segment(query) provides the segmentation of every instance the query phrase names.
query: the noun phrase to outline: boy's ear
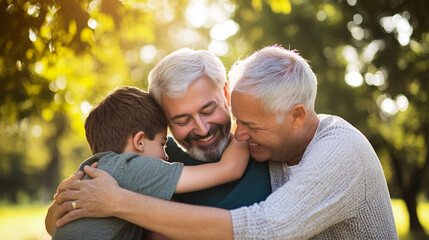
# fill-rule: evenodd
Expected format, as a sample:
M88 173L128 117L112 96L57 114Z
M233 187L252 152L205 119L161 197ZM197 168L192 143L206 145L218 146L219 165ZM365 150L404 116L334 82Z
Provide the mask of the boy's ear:
M143 131L140 131L134 135L133 140L133 144L134 148L138 151L144 152L144 141L145 135Z
M304 123L306 118L306 109L304 105L302 104L298 104L293 107L290 113L292 117L292 119L293 127L296 129L300 128Z
M231 105L230 100L230 95L229 91L228 82L225 82L225 84L223 88L224 94L227 101L228 107L232 106Z

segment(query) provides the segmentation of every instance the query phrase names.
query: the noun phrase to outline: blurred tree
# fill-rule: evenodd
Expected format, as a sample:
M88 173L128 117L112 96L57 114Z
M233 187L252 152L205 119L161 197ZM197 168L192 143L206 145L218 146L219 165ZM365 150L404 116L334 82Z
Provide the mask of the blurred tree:
M90 109L104 95L118 85L136 85L144 89L148 86L144 75L152 68L157 58L163 57L163 52L157 54L157 48L171 51L175 47L168 38L168 32L161 31L158 27L167 28L171 25L184 27L182 11L186 4L187 0L169 1L73 0L61 1L31 0L2 0L0 4L0 36L0 122L5 136L15 138L24 144L11 144L4 139L0 140L0 153L10 159L0 164L0 172L9 173L1 176L1 184L8 184L12 177L21 179L0 192L0 196L7 196L15 202L18 191L31 192L23 186L30 183L24 179L37 179L38 187L33 181L30 185L39 191L43 186L49 195L55 192L59 179L63 178L60 168L66 158L65 151L72 157L77 157L70 146L80 149L85 145L83 126L83 120ZM88 148L76 159L72 159L75 163L73 168L89 154ZM29 140L37 140L42 147L37 149L30 147ZM69 142L77 132L81 138L78 145ZM64 141L69 141L68 146L60 148Z
M16 125L19 129L31 116L41 116L46 120L51 120L54 111L64 112L61 100L61 95L57 94L58 90L66 90L66 78L58 77L56 83L51 70L57 65L57 61L65 57L67 51L78 55L83 53L89 45L88 41L84 41L80 38L82 31L87 30L86 25L90 15L84 11L77 1L0 1L1 21L0 31L2 36L0 40L0 101L0 121L7 126ZM15 178L24 179L33 176L40 176L42 184L59 178L59 170L50 168L45 174L41 174L37 171L23 171L11 173ZM57 143L65 131L58 131L47 144L53 157L49 165L58 167ZM24 145L15 145L7 151L24 154L26 149ZM51 123L59 129L64 129L65 118L59 118ZM6 189L13 192L29 190L21 186L10 185ZM25 169L25 161L15 161L14 164L20 169ZM26 136L20 135L18 131L8 131L7 134L17 134L26 140ZM3 166L5 171L10 171L11 167ZM20 129L24 132L28 129ZM12 200L16 202L15 196Z
M319 92L316 106L317 112L329 112L343 117L365 133L378 153L390 186L392 196L404 199L410 215L410 231L424 234L416 213L417 197L428 184L429 155L428 150L429 128L428 96L429 62L429 19L426 15L429 10L429 4L424 1L375 0L371 1L341 0L330 0L313 2L304 0L279 1L271 0L264 1L260 0L244 1L238 0L234 18L240 27L240 31L232 40L236 46L246 46L237 48L238 54L249 54L247 47L256 51L264 46L279 44L291 49L298 49L301 55L309 61L319 80Z
M2 160L2 168L0 168L0 195L5 196L13 203L17 203L18 199L18 191L25 188L25 181L26 176L22 168L24 158L23 154L15 153L8 153L10 154L1 153L0 157Z

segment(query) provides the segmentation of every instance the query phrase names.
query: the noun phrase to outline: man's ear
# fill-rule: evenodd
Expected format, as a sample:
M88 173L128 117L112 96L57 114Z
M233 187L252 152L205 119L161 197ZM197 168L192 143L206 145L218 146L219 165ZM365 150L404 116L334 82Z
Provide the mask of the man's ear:
M145 135L143 131L140 131L134 135L133 140L133 145L136 150L142 152L144 152L144 141Z
M301 128L301 127L304 123L306 118L306 109L304 105L302 104L298 104L294 106L290 112L290 114L292 118L292 123L294 128L296 129Z
M230 95L229 91L228 82L225 82L225 84L223 88L224 94L227 101L228 107L232 106L231 105L230 99Z

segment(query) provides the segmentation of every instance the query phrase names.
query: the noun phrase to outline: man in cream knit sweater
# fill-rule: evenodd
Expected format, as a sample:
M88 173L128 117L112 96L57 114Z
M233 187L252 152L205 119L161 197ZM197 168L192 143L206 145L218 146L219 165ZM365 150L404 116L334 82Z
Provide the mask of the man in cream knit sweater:
M238 126L234 137L240 141L248 141L251 157L259 162L269 161L271 181L273 192L265 201L229 211L210 207L195 206L156 199L128 191L117 186L116 182L106 173L98 169L86 168L85 172L95 179L91 181L80 182L59 187L81 191L80 195L70 191L58 196L57 201L61 204L62 212L69 212L58 220L57 224L61 225L78 218L91 216L96 217L115 216L160 233L172 238L183 239L374 239L398 239L388 191L384 175L377 156L367 139L355 128L339 117L329 115L315 114L314 107L317 85L316 77L305 60L296 53L276 46L262 49L244 60L235 64L229 74L232 85L232 111L237 120ZM91 198L79 211L70 211L69 200ZM102 200L95 196L104 196Z

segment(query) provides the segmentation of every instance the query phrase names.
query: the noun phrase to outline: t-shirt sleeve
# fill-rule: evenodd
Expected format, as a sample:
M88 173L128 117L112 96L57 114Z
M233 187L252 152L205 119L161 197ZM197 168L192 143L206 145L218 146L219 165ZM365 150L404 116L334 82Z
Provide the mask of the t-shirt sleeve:
M135 156L131 157L122 157L117 163L112 174L118 182L120 186L135 192L163 199L171 199L174 192L183 169L183 164L179 163L169 163L160 159L140 156Z

